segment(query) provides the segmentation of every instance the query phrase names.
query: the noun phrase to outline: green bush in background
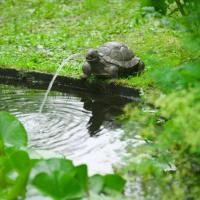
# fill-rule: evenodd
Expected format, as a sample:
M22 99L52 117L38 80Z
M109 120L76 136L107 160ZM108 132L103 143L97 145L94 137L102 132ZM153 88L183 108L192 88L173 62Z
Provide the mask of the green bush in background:
M142 6L151 6L155 8L155 10L163 14L167 14L168 9L169 9L169 13L170 15L174 13L174 12L178 12L182 15L184 16L184 15L188 14L188 7L192 6L198 2L195 0L158 0L160 1L154 0L142 0ZM173 10L170 10L171 9Z
M126 169L132 172L132 177L140 177L140 182L144 193L145 199L190 199L194 200L199 199L200 193L199 183L200 179L200 114L200 47L199 43L200 35L199 27L200 11L200 6L198 1L185 1L184 9L186 14L185 16L174 16L174 18L182 27L184 31L182 32L183 44L187 47L190 52L198 52L193 58L176 67L164 67L163 70L158 69L152 71L151 76L160 92L147 95L144 98L144 103L141 105L142 109L133 108L129 105L126 109L126 114L124 119L127 123L127 137L131 137L132 134L136 134L131 131L132 127L135 127L141 137L145 139L147 143L135 149L128 149L131 153L130 162Z

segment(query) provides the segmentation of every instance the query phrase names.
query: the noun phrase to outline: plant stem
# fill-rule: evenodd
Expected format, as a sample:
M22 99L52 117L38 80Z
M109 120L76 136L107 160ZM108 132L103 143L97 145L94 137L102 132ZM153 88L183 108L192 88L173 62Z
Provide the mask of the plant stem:
M4 148L4 144L2 140L0 138L0 156L5 155Z
M176 8L167 15L170 16L176 12L176 11L180 11L178 10L180 9Z
M184 12L183 6L180 1L181 0L175 0L179 10L184 17L185 14L185 10Z

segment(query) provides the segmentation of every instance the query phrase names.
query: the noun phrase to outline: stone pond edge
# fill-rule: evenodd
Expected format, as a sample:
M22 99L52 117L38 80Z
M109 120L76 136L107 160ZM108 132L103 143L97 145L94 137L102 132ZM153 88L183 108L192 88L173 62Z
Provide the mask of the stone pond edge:
M59 74L54 83L52 90L56 91L67 92L67 90L72 89L81 91L90 92L96 94L106 95L119 96L129 98L138 98L139 96L140 91L139 89L121 85L117 85L113 83L106 83L102 81L98 82L99 81L87 81L76 78L74 78L66 76L61 76ZM12 84L16 85L21 84L26 86L30 88L47 89L48 86L50 82L53 77L53 75L48 73L33 71L29 71L19 70L11 68L4 68L0 67L0 83L7 84Z

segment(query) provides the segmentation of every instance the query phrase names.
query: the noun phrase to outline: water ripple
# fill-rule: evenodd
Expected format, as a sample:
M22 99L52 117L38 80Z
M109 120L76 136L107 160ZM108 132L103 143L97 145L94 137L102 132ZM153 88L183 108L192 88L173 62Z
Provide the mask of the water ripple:
M45 91L2 85L0 85L0 109L6 111L10 112L17 116L24 125L28 133L29 142L29 146L35 149L52 151L60 153L73 160L77 164L84 163L88 164L90 173L107 173L112 171L112 165L120 161L120 155L124 150L124 144L119 139L123 131L113 120L115 116L122 113L122 108L127 102L120 99L103 96L96 96L88 94L73 92L67 94L56 92L50 92L46 103L44 107L43 113L38 113Z

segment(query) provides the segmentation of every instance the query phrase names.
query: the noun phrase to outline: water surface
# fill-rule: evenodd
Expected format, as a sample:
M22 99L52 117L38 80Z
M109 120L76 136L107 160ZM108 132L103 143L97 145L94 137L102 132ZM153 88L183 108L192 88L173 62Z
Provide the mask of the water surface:
M45 151L49 153L56 153L61 154L74 161L75 164L85 163L88 164L90 174L99 173L107 173L112 172L112 165L119 164L122 160L122 156L125 152L125 143L120 140L120 138L124 132L120 124L116 122L115 118L124 112L121 111L125 105L131 101L124 98L91 94L82 92L72 91L70 89L68 93L64 93L52 91L50 92L42 113L39 113L39 109L43 99L45 91L43 90L31 89L24 87L17 87L0 84L0 110L12 112L23 123L28 133L29 142L29 146L34 149Z

